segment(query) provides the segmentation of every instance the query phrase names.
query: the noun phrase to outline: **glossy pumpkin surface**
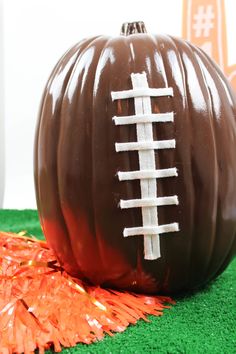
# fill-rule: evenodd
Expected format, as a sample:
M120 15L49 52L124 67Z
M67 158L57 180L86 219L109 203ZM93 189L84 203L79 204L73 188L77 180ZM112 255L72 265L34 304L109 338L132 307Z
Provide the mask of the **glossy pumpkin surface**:
M88 280L92 283L144 292L175 292L199 287L211 280L223 271L235 254L236 246L236 100L233 92L221 71L204 52L185 41L168 36L146 34L142 26L131 24L116 38L101 36L86 39L78 43L63 56L55 67L47 84L42 100L35 142L35 182L38 208L43 232L63 267L70 273ZM173 97L155 97L151 99L152 113L174 111L174 123L153 124L153 138L159 140L175 138L176 148L155 152L156 165L160 168L177 167L178 177L158 179L158 196L178 195L179 205L166 206L158 209L159 224L165 224L175 221L179 223L179 232L160 235L161 257L155 260L145 260L143 254L143 236L122 237L124 227L132 227L142 224L141 211L137 208L123 210L119 208L119 200L140 198L140 184L138 180L120 182L117 177L117 171L139 170L138 152L116 153L115 142L131 142L136 140L136 131L133 125L115 126L112 117L134 115L134 103L132 99L112 101L111 92L132 89L130 74L146 72L149 87L173 87Z

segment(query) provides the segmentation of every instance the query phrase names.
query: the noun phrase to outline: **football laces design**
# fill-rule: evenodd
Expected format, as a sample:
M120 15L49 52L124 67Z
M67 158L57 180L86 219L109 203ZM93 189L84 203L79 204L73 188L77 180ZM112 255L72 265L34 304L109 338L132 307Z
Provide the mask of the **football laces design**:
M148 260L154 260L161 257L160 246L160 234L179 231L179 224L175 222L163 225L159 225L158 220L158 207L170 205L178 205L179 203L177 195L157 197L158 178L178 177L178 170L174 167L163 169L157 169L155 161L155 150L162 149L174 149L176 145L176 139L153 141L153 123L158 122L174 122L174 112L162 113L152 113L151 102L151 97L173 96L173 88L169 87L165 88L150 88L148 85L147 76L145 72L131 74L132 89L130 90L111 92L112 100L134 98L135 115L125 116L114 116L112 119L116 125L136 124L137 141L133 142L123 142L115 143L115 148L116 152L122 152L137 151L139 159L139 170L135 171L118 171L118 177L119 181L128 181L137 179L140 180L141 199L120 200L119 205L121 209L134 208L141 208L142 214L142 225L137 227L124 228L123 233L124 237L144 235L144 258Z

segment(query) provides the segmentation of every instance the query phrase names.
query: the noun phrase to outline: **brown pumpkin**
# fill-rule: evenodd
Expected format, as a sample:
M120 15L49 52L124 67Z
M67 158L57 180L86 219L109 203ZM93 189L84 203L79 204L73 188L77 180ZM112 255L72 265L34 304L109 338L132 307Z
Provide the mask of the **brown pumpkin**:
M123 24L121 35L115 38L99 36L83 40L64 55L53 70L43 95L35 141L35 182L38 208L43 231L58 260L69 273L83 278L95 284L145 292L175 292L200 287L222 272L236 253L236 102L234 94L222 72L203 51L183 40L168 36L147 34L143 23Z

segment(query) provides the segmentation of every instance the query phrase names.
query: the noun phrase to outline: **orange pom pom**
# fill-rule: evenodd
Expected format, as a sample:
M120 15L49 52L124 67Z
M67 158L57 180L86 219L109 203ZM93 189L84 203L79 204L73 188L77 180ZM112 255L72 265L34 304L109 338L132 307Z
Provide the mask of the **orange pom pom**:
M169 297L137 295L132 293L107 290L97 287L85 285L80 281L69 276L58 263L53 253L48 247L46 242L25 236L24 233L16 234L4 232L0 232L0 353L32 353L37 347L41 354L53 344L55 351L61 351L61 346L68 347L75 346L77 342L90 343L102 339L106 333L113 336L113 332L123 332L129 324L135 324L140 318L147 320L146 315L151 314L159 316L166 307L165 303L174 303Z

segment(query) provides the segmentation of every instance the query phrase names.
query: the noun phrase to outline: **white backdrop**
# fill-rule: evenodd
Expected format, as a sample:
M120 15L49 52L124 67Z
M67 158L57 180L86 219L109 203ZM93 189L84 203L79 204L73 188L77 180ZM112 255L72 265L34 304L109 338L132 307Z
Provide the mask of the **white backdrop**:
M85 1L69 0L2 0L4 5L3 22L4 47L3 51L4 57L5 117L5 153L6 159L4 208L36 208L33 179L33 149L34 133L38 110L42 92L48 77L53 67L62 54L71 46L82 38L97 34L109 34L114 35L118 34L122 23L128 21L143 20L146 24L148 31L153 33L162 32L181 37L182 0L146 0L145 2L136 0L123 0L116 1L101 0L97 1L89 0ZM229 64L236 61L235 30L232 34L234 26L234 15L236 11L236 0L227 0L226 4L227 16L227 24L231 29L231 38L232 47L229 52Z

